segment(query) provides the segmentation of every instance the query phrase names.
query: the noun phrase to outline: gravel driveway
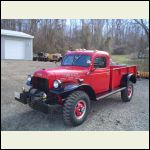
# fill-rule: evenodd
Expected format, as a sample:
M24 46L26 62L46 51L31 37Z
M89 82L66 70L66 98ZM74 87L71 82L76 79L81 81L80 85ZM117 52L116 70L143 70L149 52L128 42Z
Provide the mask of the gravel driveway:
M141 131L145 131L149 130L149 80L145 79L138 81L134 88L134 95L131 102L125 103L121 102L120 93L96 102L92 100L92 109L90 114L87 119L82 125L75 127L69 127L63 124L62 111L61 106L53 107L48 115L42 113L31 109L31 108L14 100L14 91L20 91L22 86L26 87L25 84L26 78L28 74L32 74L36 70L49 67L53 67L57 66L53 63L48 62L16 61L9 61L1 60L1 121L1 130L5 131L8 130L12 130L16 131L21 130L27 130L34 131L32 130L41 131L46 130L50 131L54 130L55 131L73 130L84 131L115 131L119 130L126 131L131 131L136 130Z

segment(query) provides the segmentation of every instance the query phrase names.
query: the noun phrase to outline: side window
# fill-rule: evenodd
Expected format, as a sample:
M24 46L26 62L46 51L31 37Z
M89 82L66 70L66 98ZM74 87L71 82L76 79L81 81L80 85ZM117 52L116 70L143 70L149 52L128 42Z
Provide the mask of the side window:
M97 68L105 68L106 66L106 58L104 57L99 57L95 59L94 62L94 67Z

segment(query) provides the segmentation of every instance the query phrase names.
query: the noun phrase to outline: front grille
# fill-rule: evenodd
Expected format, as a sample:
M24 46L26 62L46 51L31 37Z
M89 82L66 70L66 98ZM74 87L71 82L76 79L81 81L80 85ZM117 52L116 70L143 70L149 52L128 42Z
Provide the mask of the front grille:
M48 80L43 78L36 77L32 77L32 86L33 88L41 90L46 92L47 90L48 92Z

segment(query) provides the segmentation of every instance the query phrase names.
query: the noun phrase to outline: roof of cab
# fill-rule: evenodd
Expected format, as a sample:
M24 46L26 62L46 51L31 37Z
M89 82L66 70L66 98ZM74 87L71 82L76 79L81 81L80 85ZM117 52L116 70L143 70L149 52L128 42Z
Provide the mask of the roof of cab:
M98 54L102 55L106 55L109 56L109 53L105 51L99 50L90 50L81 49L73 51L68 51L67 54L83 54L94 55Z

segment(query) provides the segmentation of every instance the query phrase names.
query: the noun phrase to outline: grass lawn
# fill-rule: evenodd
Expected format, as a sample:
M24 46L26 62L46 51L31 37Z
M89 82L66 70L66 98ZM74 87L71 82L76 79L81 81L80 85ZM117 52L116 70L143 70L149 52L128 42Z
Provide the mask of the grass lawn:
M120 64L135 65L137 65L139 71L149 71L149 59L141 59L135 58L137 59L132 59L131 60L130 55L111 55L112 60Z
M129 55L111 55L112 60L118 63L123 64L128 64L128 63L130 60Z

